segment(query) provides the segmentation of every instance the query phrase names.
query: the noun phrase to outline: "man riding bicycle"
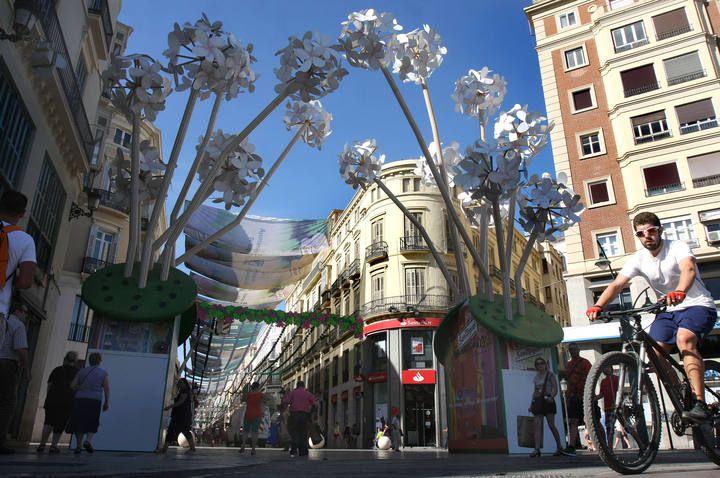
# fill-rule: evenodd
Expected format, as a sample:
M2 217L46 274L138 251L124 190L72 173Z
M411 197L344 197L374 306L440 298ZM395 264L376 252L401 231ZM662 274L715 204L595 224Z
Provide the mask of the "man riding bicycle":
M642 276L659 296L664 296L669 307L665 312L657 314L648 333L669 353L675 344L678 348L694 394L697 400L690 410L683 412L683 417L697 421L709 418L709 412L704 401L704 363L699 351L699 345L705 336L712 330L717 319L717 312L713 298L700 279L695 258L685 241L671 241L662 239L663 228L658 217L651 212L643 212L633 218L633 228L643 247L631 256L617 276L601 295L595 304L586 311L589 320L594 321L603 308L619 294L633 277Z

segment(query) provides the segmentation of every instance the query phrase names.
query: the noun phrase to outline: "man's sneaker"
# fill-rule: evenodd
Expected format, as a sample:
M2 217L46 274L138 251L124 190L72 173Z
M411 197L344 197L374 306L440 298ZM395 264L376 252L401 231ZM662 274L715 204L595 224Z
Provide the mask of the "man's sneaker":
M684 410L682 414L683 418L689 419L695 421L703 421L708 419L710 415L707 405L702 401L696 401L695 405L689 410L685 411Z
M568 446L565 449L561 450L560 451L561 454L565 456L576 456L576 451L574 447Z

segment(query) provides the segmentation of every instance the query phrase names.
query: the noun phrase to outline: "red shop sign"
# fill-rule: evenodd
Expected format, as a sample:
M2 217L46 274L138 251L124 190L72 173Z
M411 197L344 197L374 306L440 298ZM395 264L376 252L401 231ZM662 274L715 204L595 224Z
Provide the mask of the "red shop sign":
M331 402L332 404L336 404L337 402L337 394L333 394L331 397Z
M387 372L375 372L373 373L369 373L367 376L367 382L369 383L373 383L386 382L388 376Z
M436 384L436 374L435 370L427 369L425 370L402 370L402 384Z
M348 390L345 390L341 392L341 399L344 400L348 400L349 394Z

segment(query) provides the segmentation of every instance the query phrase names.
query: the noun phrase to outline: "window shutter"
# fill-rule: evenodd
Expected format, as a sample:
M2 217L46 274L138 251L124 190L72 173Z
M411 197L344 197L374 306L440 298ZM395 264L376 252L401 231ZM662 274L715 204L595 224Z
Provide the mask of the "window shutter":
M702 100L677 106L676 111L679 123L681 124L691 123L697 121L711 118L715 118L715 114L711 98Z
M679 8L653 17L657 39L664 39L684 30L690 25L684 8Z
M645 179L647 189L659 188L675 184L679 184L680 180L676 164L674 163L665 164L646 168L643 171Z
M578 110L589 108L593 106L591 94L589 89L577 91L572 93L574 108Z
M703 178L711 176L720 175L720 151L701 155L688 157L688 163L692 178L694 179Z
M702 66L697 51L665 60L664 61L668 83L672 83L674 79L678 78L702 71Z
M624 90L632 90L652 85L657 83L657 81L652 63L651 65L646 65L621 72L621 78Z
M635 126L649 123L654 121L658 121L665 120L666 118L664 110L659 111L642 115L631 118L632 125Z

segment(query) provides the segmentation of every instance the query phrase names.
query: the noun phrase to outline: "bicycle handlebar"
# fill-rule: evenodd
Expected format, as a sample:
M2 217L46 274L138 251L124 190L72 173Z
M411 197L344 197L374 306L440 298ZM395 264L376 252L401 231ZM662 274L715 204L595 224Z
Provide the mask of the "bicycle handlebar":
M607 323L618 317L631 316L644 313L651 313L656 314L665 310L667 303L665 296L663 296L655 303L644 306L639 308L627 309L616 311L610 311L598 313L597 320L602 320Z

